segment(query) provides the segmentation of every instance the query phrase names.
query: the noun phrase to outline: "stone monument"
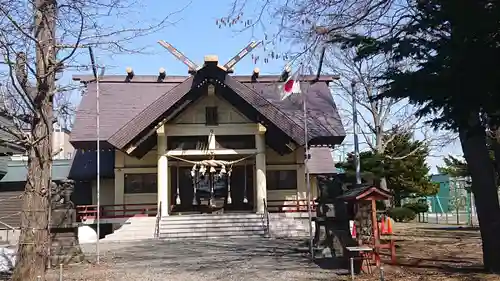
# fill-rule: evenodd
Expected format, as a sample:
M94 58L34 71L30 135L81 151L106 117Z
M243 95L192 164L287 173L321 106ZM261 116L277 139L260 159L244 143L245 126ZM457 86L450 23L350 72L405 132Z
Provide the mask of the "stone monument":
M349 230L349 216L347 211L346 204L342 199L337 198L343 194L342 181L335 177L325 176L319 178L318 182L319 192L319 196L317 200L318 205L316 209L316 230L314 240L314 244L321 248L324 247L328 248L332 256L339 258L346 257L345 246L355 246L356 242L352 237Z
M51 238L50 257L51 266L55 266L61 264L77 263L83 261L84 257L79 244L78 237L78 227L76 221L76 209L74 204L71 200L71 195L74 190L74 181L70 180L66 180L56 183L52 181L51 188L51 213L49 225Z

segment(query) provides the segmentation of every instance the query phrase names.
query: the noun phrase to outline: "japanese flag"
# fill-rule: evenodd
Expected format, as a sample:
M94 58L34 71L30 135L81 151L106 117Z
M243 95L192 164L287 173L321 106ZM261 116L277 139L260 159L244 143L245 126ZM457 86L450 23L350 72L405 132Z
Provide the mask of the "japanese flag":
M298 79L299 78L298 71L293 74L293 75L289 76L287 80L281 85L279 86L280 94L280 99L283 100L287 99L289 97L293 94L300 94L301 92L300 83Z

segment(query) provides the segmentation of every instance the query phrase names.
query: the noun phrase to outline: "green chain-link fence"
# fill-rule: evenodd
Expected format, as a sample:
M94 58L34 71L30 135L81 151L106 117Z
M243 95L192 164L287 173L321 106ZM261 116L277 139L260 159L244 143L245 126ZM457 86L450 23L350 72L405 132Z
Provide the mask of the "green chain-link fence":
M477 215L474 202L473 197L470 191L468 182L464 179L451 179L447 185L441 185L440 189L446 188L445 192L440 192L434 196L427 197L426 200L429 207L429 211L421 216L421 220L427 222L432 223L449 224L462 225L477 226L478 224Z

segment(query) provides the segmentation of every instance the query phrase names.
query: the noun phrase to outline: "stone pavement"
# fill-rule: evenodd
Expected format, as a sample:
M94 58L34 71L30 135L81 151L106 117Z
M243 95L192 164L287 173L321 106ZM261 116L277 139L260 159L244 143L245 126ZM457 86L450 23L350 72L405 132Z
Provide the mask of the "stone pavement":
M246 281L255 280L263 281L268 280L278 281L285 280L335 280L336 274L345 274L346 270L339 270L325 269L308 261L305 248L298 248L302 241L294 240L273 240L262 238L252 238L250 239L225 239L172 241L154 240L149 240L121 243L100 243L100 249L102 256L101 265L87 264L70 266L63 270L63 280L67 281L74 280L125 280L129 281L138 280L145 281L154 280L163 281L168 280L185 281L194 280L242 280ZM90 260L95 259L95 244L87 244L82 247ZM57 280L59 272L52 272L48 280Z

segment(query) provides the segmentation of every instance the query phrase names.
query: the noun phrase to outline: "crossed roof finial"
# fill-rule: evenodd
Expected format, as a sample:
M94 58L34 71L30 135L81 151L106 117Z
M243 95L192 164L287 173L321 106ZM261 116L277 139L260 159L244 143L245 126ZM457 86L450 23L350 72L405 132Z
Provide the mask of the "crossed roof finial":
M162 40L159 40L158 43L165 48L180 61L189 67L188 73L192 74L196 73L201 67L196 64L181 52L170 44ZM252 51L262 43L262 41L257 42L253 41L240 51L237 54L221 67L223 69L228 72L232 72L235 65L248 54ZM215 56L209 56L212 57L217 57Z

